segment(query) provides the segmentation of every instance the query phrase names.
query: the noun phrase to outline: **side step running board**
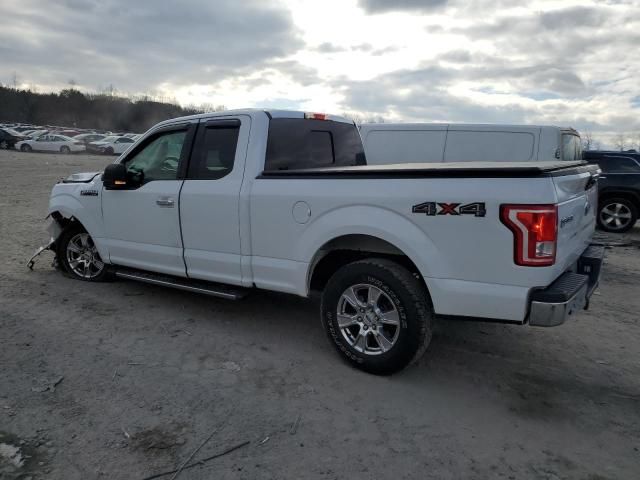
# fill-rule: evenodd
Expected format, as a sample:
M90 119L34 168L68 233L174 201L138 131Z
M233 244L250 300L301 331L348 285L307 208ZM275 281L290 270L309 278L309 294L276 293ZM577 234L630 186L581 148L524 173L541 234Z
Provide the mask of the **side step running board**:
M235 287L217 283L200 280L196 280L149 272L127 268L118 267L115 271L115 275L120 278L131 280L188 291L231 300L240 300L248 294L248 290L240 287Z

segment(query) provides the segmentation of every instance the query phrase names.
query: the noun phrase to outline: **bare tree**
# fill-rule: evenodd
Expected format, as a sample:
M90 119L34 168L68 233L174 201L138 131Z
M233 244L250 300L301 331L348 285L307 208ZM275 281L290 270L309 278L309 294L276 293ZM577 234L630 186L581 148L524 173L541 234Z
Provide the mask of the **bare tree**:
M16 72L14 70L12 77L12 81L13 89L16 90L17 90L18 86L18 76Z
M624 151L627 145L627 138L625 133L620 133L616 135L615 135L613 139L613 143L616 149L620 151Z
M582 134L581 133L581 138L583 150L592 150L594 145L594 140L593 135L591 132L587 131Z
M632 136L632 140L629 143L630 147L640 152L640 131L636 131Z

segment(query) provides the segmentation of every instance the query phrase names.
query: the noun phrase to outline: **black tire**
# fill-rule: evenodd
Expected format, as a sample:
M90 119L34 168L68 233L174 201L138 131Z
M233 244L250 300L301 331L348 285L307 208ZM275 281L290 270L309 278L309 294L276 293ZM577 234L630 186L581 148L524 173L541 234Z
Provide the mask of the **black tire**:
M343 267L332 276L323 291L321 303L321 314L322 322L331 342L344 359L350 364L369 373L384 375L390 375L402 369L422 357L428 346L432 337L433 309L430 297L426 289L417 278L401 265L387 259L371 258L351 263ZM364 350L368 349L367 343L385 328L381 322L373 326L366 332L367 326L352 325L346 329L341 329L338 323L338 317L340 305L346 305L343 294L351 287L366 288L362 286L372 286L384 294L380 296L387 305L394 308L399 321L392 334L396 336L393 344L385 351L380 341L372 339L381 349L376 353L366 353L357 349L358 342L352 343L346 336L365 334ZM368 320L367 314L356 314L358 319Z
M90 242L93 246L93 241L84 228L79 223L71 223L61 234L56 243L56 255L58 264L62 267L63 271L73 278L85 281L101 282L111 280L112 276L107 264L102 261L96 251L97 259L104 264L101 271L93 276L88 277L80 275L71 265L67 254L67 250L70 242L75 239L78 234L86 234L92 242Z
M71 153L71 151L69 147L67 146L63 146L60 148L60 152L63 154L67 155Z
M626 198L614 197L599 200L597 220L598 226L605 231L615 233L623 233L628 231L634 226L638 218L638 210L635 204ZM615 216L616 212L620 217Z
M21 144L20 150L23 152L30 152L32 151L32 147L31 146L27 144L23 144L22 146Z
M104 153L107 155L114 155L114 151L112 147L109 147L105 149Z
M1 141L0 142L0 149L9 149L9 143L5 140Z

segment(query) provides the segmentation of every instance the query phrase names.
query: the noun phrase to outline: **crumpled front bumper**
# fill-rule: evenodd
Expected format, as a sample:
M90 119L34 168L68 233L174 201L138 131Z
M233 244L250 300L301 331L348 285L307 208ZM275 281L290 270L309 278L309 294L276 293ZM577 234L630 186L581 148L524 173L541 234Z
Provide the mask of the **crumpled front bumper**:
M27 263L27 267L32 270L35 263L35 261L40 254L45 251L54 249L56 241L62 232L62 228L58 222L52 219L46 229L50 235L50 239L47 245L38 248L35 252L29 259Z
M528 320L530 325L547 327L561 325L571 316L581 310L586 310L589 305L589 299L599 284L604 256L604 247L591 245L583 253L575 266L575 271L565 272L548 287L534 291L531 296L530 309Z

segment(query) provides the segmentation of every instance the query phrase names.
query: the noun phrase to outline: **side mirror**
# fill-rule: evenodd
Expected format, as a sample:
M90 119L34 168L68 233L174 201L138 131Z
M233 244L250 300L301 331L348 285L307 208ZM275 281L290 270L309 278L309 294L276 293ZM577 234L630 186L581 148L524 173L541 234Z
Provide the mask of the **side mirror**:
M127 189L127 174L126 165L119 163L115 163L109 165L106 167L102 177L104 187L107 189Z

